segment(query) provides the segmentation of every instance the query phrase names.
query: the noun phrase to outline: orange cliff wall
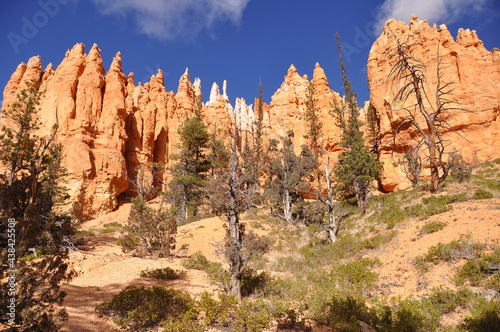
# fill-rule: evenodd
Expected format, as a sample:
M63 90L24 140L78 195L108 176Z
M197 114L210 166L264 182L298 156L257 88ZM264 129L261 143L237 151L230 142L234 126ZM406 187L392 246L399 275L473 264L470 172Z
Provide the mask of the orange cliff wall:
M387 22L381 35L372 46L368 61L368 78L371 104L379 118L381 147L379 158L384 164L384 175L382 182L384 189L390 191L408 187L409 183L399 167L393 165L420 137L412 127L401 131L395 142L395 148L393 153L394 131L408 113L402 109L402 103L394 103L394 98L399 86L388 81L388 76L396 61L396 38L412 46L412 55L422 61L425 66L425 72L428 96L434 101L437 82L437 61L438 51L442 66L441 86L449 82L453 90L446 98L458 102L454 106L468 111L457 109L444 112L444 118L450 126L443 129L443 138L447 144L446 151L459 150L468 162L481 162L500 157L500 56L500 49L495 49L491 52L486 49L474 31L460 29L455 41L445 25L431 27L426 20L420 20L414 15L409 24L392 19ZM413 104L410 99L405 105Z
M86 55L84 44L76 44L56 68L49 64L43 71L41 58L37 56L18 66L4 89L3 110L16 100L16 94L25 87L25 81L34 80L41 83L42 95L40 117L44 126L41 134L47 134L54 123L59 120L58 140L65 146L64 163L68 171L67 181L70 197L69 210L85 218L106 213L117 207L119 194L131 195L128 179L138 165L159 161L171 166L170 156L175 153L178 142L178 129L186 117L193 114L197 98L202 96L200 79L192 81L187 70L180 78L176 93L166 90L163 73L160 69L146 84L135 84L133 72L126 77L121 66L121 54L117 52L107 72L104 67L99 48L95 44ZM438 29L429 27L427 22L413 18L410 25L393 20L388 21L386 28L371 50L368 62L368 74L372 105L375 109L380 126L381 149L378 156L384 163L383 190L396 190L409 186L400 170L392 165L392 133L401 114L392 110L393 91L387 87L386 79L395 58L391 57L394 46L389 28L400 38L408 38L417 45L417 54L436 54L438 39L441 44L440 53L455 65L447 69L446 79L458 81L455 93L457 97L471 112L454 114L449 117L452 128L468 139L452 133L445 134L470 159L474 154L479 161L500 157L499 145L494 143L499 137L499 51L488 52L473 31L461 30L456 42L444 27ZM333 163L340 151L340 132L329 113L334 102L343 102L341 96L330 89L324 70L317 63L311 80L305 75L301 76L293 65L289 69L280 88L272 95L270 105L264 104L264 141L285 135L287 130L294 130L296 151L303 144L307 144L305 117L308 85L312 83L316 92L316 103L323 126L323 142ZM224 81L221 94L218 84L213 84L208 101L203 105L202 116L210 131L222 139L232 130L235 121L242 132L242 137L251 139L254 129L254 106L239 98L231 106ZM397 152L410 145L415 134L407 130L397 141ZM434 72L432 57L427 55L426 60L430 72Z

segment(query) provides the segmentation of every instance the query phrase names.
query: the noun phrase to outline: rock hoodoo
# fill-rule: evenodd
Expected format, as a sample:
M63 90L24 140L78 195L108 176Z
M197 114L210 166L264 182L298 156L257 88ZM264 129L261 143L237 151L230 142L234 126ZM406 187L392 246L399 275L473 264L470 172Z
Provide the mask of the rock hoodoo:
M116 54L108 70L105 70L98 46L94 44L87 55L83 44L76 44L55 69L50 63L43 71L41 58L36 56L19 65L12 75L4 90L3 110L16 101L16 94L25 87L28 80L38 82L43 93L39 115L43 125L40 134L47 134L55 123L59 124L57 140L65 146L64 164L68 171L67 182L71 201L69 209L75 214L84 218L109 212L117 206L119 194L132 195L128 181L138 165L153 162L171 163L170 156L175 153L178 142L178 129L186 117L192 115L202 95L200 79L195 79L192 83L188 70L180 77L176 94L166 89L161 69L145 83L135 83L133 72L126 76L122 71L120 51ZM449 130L444 136L451 144L448 149L459 148L466 159L480 161L500 157L500 149L493 143L500 139L500 50L488 52L473 30L460 30L455 42L446 27L430 27L427 22L413 17L409 25L395 20L389 20L382 34L372 47L368 62L368 71L371 105L375 110L380 129L380 143L379 158L384 164L383 190L395 190L407 186L406 180L391 159L393 132L403 114L393 102L395 91L386 83L388 74L394 64L395 37L415 45L414 54L425 62L428 86L436 85L436 58L438 53L448 65L444 68L442 80L455 83L452 95L468 112L458 111L448 114ZM343 102L342 96L330 89L324 70L316 63L311 80L305 75L301 76L292 64L289 69L280 88L272 95L270 105L262 104L264 143L269 138L278 138L291 129L295 132L295 145L298 150L302 144L307 144L305 115L309 87L313 88L320 119L323 123L323 143L334 161L340 149L340 133L329 113L333 104ZM256 102L249 106L243 98L237 98L233 107L227 95L227 82L223 81L222 95L216 82L212 87L209 100L202 106L202 116L210 131L222 138L236 121L245 138L254 134ZM402 133L396 141L396 156L412 144L415 134L409 129Z

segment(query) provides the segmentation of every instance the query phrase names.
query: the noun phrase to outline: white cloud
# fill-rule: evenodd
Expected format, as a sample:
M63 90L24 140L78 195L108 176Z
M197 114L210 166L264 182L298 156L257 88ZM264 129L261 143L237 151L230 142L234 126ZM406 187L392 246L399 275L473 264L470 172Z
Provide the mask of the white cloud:
M385 0L383 4L379 7L379 13L377 19L377 31L381 30L389 17L408 22L412 14L416 15L421 19L426 19L431 23L446 24L450 24L467 15L473 15L485 11L490 0L402 0Z
M102 13L109 15L133 16L141 32L151 37L162 39L162 40L183 37L193 37L203 30L211 30L218 22L230 21L237 25L241 23L241 20L244 9L251 0L93 0L98 6Z

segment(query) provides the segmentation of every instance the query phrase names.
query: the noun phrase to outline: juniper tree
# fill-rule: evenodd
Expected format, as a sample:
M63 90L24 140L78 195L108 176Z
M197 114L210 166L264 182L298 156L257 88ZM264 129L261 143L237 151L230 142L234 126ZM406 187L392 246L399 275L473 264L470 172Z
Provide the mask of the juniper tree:
M347 75L346 68L343 59L339 35L336 36L339 55L339 59L345 94L345 99L343 103L337 102L332 113L336 120L337 124L341 130L343 138L341 143L344 150L339 156L337 165L334 172L336 181L339 185L338 189L345 195L354 193L361 211L364 212L371 184L374 180L380 178L381 174L381 166L380 162L376 160L374 155L365 144L362 131L360 129L362 124L359 118L360 114L360 108L358 104L356 94L353 90Z
M290 130L281 140L282 147L279 149L279 141L274 139L269 142L268 154L270 155L269 163L267 167L268 178L266 182L265 191L266 196L276 203L274 204L283 212L280 216L289 223L294 223L293 213L293 206L297 201L301 199L300 192L309 190L309 182L306 180L317 166L313 154L306 145L302 145L300 154L296 155L294 151L293 142L294 133Z
M178 211L178 221L184 221L188 216L188 211L191 210L193 215L197 214L199 206L203 204L203 201L206 196L207 175L212 167L207 155L207 150L209 147L210 136L204 123L201 118L201 106L199 103L194 117L187 118L179 129L179 152L172 157L178 161L172 167L173 178L170 183L170 187L172 191Z
M243 165L246 171L244 181L247 187L252 190L255 194L260 193L260 179L264 162L263 143L263 117L264 113L263 106L263 92L262 83L259 86L259 93L255 108L255 119L253 125L253 138L251 141L248 136L248 132L245 133L246 137L245 137L243 149L242 153ZM254 198L260 198L260 195L253 195Z
M130 252L141 257L148 255L165 257L170 255L170 250L174 248L175 238L177 231L177 223L174 213L167 207L167 193L163 191L158 192L158 188L152 183L159 182L166 188L166 184L161 180L164 169L164 165L156 163L149 165L140 164L136 169L134 179L130 181L132 189L138 194L132 200L132 205L126 225L124 229L125 234L121 236L118 242L126 253ZM148 198L159 195L159 202L155 207L148 202ZM153 177L153 181L151 181L151 173Z
M57 310L54 304L61 304L66 294L60 290L59 283L68 279L66 257L71 229L69 216L57 214L54 208L64 197L64 190L61 183L61 179L65 171L61 165L62 157L62 145L54 143L58 125L54 126L50 135L43 137L36 135L41 126L37 114L41 95L36 84L27 83L27 87L17 95L17 101L8 108L2 111L2 126L0 136L0 228L2 247L9 248L0 252L1 265L0 270L0 322L13 331L57 331L67 318L66 310ZM12 298L15 304L15 318L7 306ZM29 255L40 255L38 260L18 260ZM9 282L14 277L16 282L14 291L10 289Z
M229 268L230 278L229 285L225 285L229 294L235 295L237 299L241 299L241 281L249 262L252 257L266 251L268 246L265 242L260 240L251 232L246 232L244 226L240 221L240 214L249 208L252 204L252 196L255 192L245 185L246 171L248 168L241 164L242 159L238 152L237 143L239 139L237 126L235 125L232 135L231 145L229 148L229 162L228 167L224 169L220 168L212 180L211 189L211 202L214 210L217 214L222 215L226 218L227 224L225 224L226 232L226 238L224 244L218 246L219 251L224 255L229 264Z

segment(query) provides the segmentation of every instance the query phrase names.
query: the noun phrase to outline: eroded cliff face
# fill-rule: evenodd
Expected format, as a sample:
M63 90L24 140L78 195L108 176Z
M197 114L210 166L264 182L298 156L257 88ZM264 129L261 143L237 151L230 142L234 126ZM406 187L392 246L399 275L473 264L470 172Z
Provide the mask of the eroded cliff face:
M474 31L460 29L455 41L445 25L431 27L426 21L413 16L409 24L392 19L387 22L382 34L372 46L368 61L368 77L371 103L379 118L381 147L379 158L384 164L384 175L382 182L384 189L390 191L410 186L400 168L393 163L418 142L420 136L413 127L403 129L397 137L393 150L394 131L408 114L403 108L414 103L415 99L411 98L405 103L395 101L396 94L401 86L401 82L393 82L388 76L396 62L397 56L396 52L397 40L411 46L409 50L412 56L422 61L425 67L426 91L430 101L425 104L429 110L436 109L436 89L438 85L437 67L439 59L441 75L439 84L442 88L449 83L450 93L444 97L456 103L446 105L451 109L444 112L442 119L447 122L447 126L441 128L447 151L459 150L468 162L479 162L500 157L500 149L497 143L500 137L500 50L495 49L491 52L486 49ZM416 119L421 123L425 123L421 117Z
M40 135L47 135L54 124L59 123L57 138L65 147L64 164L68 171L66 184L70 197L68 210L83 218L104 214L116 208L118 195L130 196L134 194L129 181L138 165L159 162L172 165L171 156L176 153L179 128L187 116L192 116L198 101L202 96L200 79L191 80L188 70L180 77L177 92L167 90L161 69L148 82L135 84L133 72L125 76L121 64L121 54L117 53L106 72L99 48L95 44L86 55L84 44L76 44L55 69L50 63L43 71L41 58L37 56L18 66L5 88L2 109L9 107L16 99L16 94L26 87L27 80L38 82L43 93L39 115L43 125ZM375 109L380 129L380 146L379 157L384 163L383 190L396 190L409 185L398 167L393 167L392 150L393 131L407 113L393 110L401 107L392 104L396 90L387 85L387 76L394 64L395 36L414 45L414 55L423 59L428 72L427 83L431 87L436 85L436 59L438 47L443 63L450 63L443 70L443 81L456 83L452 95L468 112L455 110L446 116L450 126L444 137L452 143L447 149L459 148L467 159L480 161L500 157L500 150L495 143L500 137L500 126L498 118L500 111L500 50L487 51L473 30L460 30L456 42L445 27L429 27L427 22L413 18L410 25L393 20L388 21L385 30L373 46L368 60L368 73L371 95L371 105ZM305 74L301 76L293 65L289 69L280 88L271 96L271 104L262 104L264 144L271 138L280 139L289 129L295 132L294 144L297 151L309 141L305 138L308 128L305 117L309 86L314 87L317 111L323 124L322 140L332 163L340 151L340 132L329 112L334 104L343 102L341 96L330 89L324 70L316 63L311 81ZM251 106L243 98L237 98L233 107L227 95L227 82L222 83L222 94L218 85L214 83L207 102L202 107L202 116L210 133L215 133L218 139L224 139L236 123L241 132L242 140L251 139L255 131L257 99ZM416 137L416 132L407 128L396 140L396 156L412 145Z

